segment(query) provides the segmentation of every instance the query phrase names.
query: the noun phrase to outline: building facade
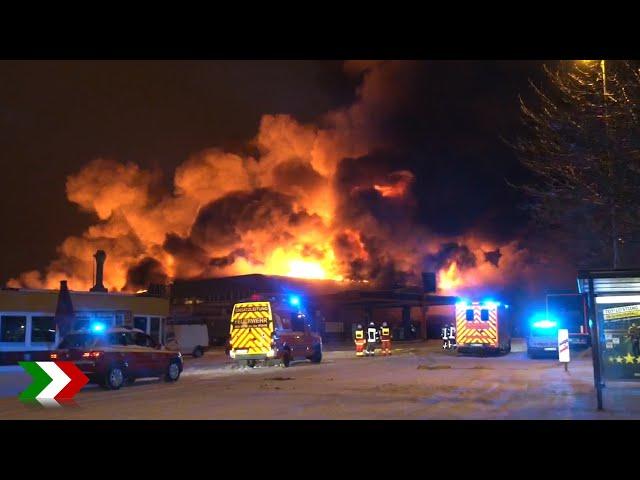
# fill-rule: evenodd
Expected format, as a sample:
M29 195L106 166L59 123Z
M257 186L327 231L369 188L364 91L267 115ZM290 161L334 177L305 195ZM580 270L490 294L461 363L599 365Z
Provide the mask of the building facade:
M59 329L56 324L56 312L59 296L59 290L3 289L0 292L0 364L10 364L22 360L31 360L46 359L46 353L54 348L61 339ZM169 299L156 296L101 292L71 291L69 293L73 307L73 324L70 329L76 330L87 327L94 322L103 323L106 327L124 325L139 328L161 343L164 339L167 318L169 314Z

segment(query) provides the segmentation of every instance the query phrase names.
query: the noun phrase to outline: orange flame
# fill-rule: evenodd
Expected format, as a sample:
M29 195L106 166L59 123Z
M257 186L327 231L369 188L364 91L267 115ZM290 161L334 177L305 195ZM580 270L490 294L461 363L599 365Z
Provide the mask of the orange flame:
M461 286L463 282L462 278L458 269L457 262L453 261L448 268L441 269L438 274L438 286L441 291L448 293L453 293L457 287Z

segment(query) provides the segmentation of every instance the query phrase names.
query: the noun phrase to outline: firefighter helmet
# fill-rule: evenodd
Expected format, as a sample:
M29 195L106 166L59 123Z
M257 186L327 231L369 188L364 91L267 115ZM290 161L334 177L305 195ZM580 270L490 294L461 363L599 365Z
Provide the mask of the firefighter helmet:
M357 327L357 329L362 329L363 328L361 324L358 324Z
M375 325L373 321L369 323L370 328L371 327L374 327Z
M386 321L382 323L383 328L384 327L387 327L388 325Z

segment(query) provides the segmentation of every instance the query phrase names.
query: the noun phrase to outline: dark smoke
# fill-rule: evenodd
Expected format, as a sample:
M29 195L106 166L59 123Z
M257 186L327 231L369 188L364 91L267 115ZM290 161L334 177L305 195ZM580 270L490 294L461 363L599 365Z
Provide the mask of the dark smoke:
M127 274L127 283L125 289L132 291L148 288L150 284L166 285L168 277L161 263L150 257L146 257L136 265L130 268Z

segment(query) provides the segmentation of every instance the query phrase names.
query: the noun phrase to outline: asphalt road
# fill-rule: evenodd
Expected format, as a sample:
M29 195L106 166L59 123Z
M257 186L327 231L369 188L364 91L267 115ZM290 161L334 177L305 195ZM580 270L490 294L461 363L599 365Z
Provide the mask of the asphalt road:
M22 404L16 395L29 384L29 378L19 370L0 372L0 419L553 419L640 418L640 404L636 391L605 392L605 412L596 412L590 352L575 355L568 372L555 360L532 360L527 358L521 342L516 342L512 354L496 357L462 357L441 350L439 341L397 344L392 357L356 358L350 346L327 348L322 364L295 362L290 368L274 367L239 369L219 351L210 352L201 359L186 358L184 374L176 384L169 384L154 379L137 381L134 385L110 392L91 385L76 396L76 406L50 407Z

